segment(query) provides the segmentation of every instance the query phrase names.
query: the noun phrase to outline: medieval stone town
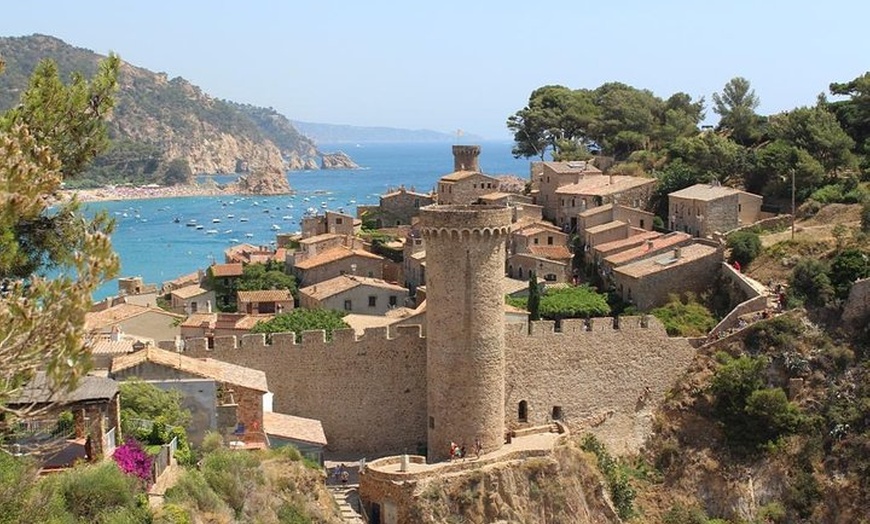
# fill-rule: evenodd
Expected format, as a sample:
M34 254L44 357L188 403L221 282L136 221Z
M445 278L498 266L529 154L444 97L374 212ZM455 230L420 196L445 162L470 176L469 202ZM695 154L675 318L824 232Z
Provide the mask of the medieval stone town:
M570 433L591 432L615 452L637 450L652 430L652 414L668 389L684 374L699 346L729 334L777 308L776 292L724 262L724 236L743 227L781 227L790 218L762 212L762 197L725 186L700 184L669 194L667 227L655 227L650 205L654 179L604 173L591 162L533 162L526 192L509 191L479 168L480 147L456 145L453 172L442 176L431 194L399 188L381 196L379 206L360 206L357 217L330 211L304 219L302 236L278 234L275 248L240 244L225 251L225 261L156 287L134 277L120 280L119 295L95 304L86 326L99 334L92 348L98 375L88 377L77 391L76 427L99 435L86 452L93 457L111 453L119 426L116 380L134 377L180 391L194 418L187 432L195 443L211 430L223 434L231 448L251 449L292 444L313 460L332 469L342 499L353 500L348 515L364 512L371 522L410 522L409 506L418 483L434 476L461 473L488 464L545 456ZM577 267L591 268L604 287L614 290L639 313L629 316L530 321L528 312L505 304L505 297L527 294L532 273L546 288L572 286L584 279ZM724 282L734 309L704 339L671 338L657 319L645 312L666 302L670 293L708 293L716 281ZM342 310L350 328L326 332L250 334L253 325L295 308ZM235 286L247 264L270 261L282 265L299 283L298 301L286 290L242 291ZM383 245L378 253L358 236L364 217L402 240ZM237 313L217 312L217 305L236 304ZM159 295L168 297L168 309L156 307Z

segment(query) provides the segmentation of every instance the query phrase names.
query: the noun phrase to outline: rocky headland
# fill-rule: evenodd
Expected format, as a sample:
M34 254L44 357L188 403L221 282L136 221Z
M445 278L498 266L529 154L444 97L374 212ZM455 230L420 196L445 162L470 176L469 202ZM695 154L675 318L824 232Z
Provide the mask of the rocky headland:
M322 169L357 169L360 167L345 153L340 151L333 153L325 153L322 155L321 164Z

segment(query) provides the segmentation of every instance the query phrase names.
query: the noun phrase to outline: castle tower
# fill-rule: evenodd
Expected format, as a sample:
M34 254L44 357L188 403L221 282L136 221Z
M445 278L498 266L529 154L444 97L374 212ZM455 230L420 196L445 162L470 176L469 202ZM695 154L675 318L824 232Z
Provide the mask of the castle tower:
M474 145L453 145L452 149L454 157L454 171L465 171L480 172L479 162L480 146Z
M502 447L504 437L505 399L504 363L505 359L503 280L504 276L505 244L511 220L511 210L505 207L432 205L420 209L420 231L425 241L427 270L427 362L428 458L430 462L448 459L450 443L465 444L470 452L479 438L485 453Z

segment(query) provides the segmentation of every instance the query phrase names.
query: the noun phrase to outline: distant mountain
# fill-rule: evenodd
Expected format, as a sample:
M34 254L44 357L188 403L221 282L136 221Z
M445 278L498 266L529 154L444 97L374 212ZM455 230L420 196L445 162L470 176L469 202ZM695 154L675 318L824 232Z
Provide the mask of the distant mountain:
M385 127L373 127L302 122L293 120L292 124L301 132L318 143L360 143L383 142L456 142L457 134L445 133L429 130L414 130ZM484 140L480 137L475 135L463 134L461 139L465 142L478 142Z
M252 170L282 173L284 169L319 169L321 154L313 141L298 132L286 117L271 109L239 104L212 97L181 77L169 79L167 75L123 63L119 75L119 86L115 108L109 121L110 149L95 161L91 169L79 183L92 184L126 181L137 183L161 182L169 163L179 158L187 161L193 173L231 173ZM102 55L70 45L52 36L0 37L0 54L6 62L6 72L0 76L0 112L13 106L27 86L31 74L40 60L50 58L57 63L62 79L67 80L72 72L80 72L87 77L93 76Z

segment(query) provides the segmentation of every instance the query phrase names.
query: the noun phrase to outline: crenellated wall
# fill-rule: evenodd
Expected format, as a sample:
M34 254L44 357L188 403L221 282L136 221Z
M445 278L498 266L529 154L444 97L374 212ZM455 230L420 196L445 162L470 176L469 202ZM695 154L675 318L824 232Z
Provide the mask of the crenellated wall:
M216 337L214 350L207 350L205 338L188 340L186 353L192 356L207 356L265 371L274 399L274 411L321 420L332 451L358 453L371 457L397 453L414 453L427 441L426 339L420 336L420 326L399 326L390 338L385 328L370 329L357 339L352 330L338 330L327 343L323 331L306 332L298 344L292 334L274 334L268 345L262 335L247 335L237 341L235 337ZM552 321L532 322L531 333L506 325L505 346L505 425L509 428L522 427L518 420L519 401L527 401L527 425L542 425L552 420L553 406L561 407L562 421L571 429L592 430L615 450L635 449L650 429L653 404L684 372L695 352L685 339L668 338L663 327L653 316L562 320L559 332Z
M270 390L274 393L273 411L321 420L331 450L362 453L369 456L390 453L415 452L426 440L426 347L418 326L400 326L395 329L395 336L389 339L385 328L368 329L363 336L356 338L352 329L334 331L332 341L326 341L324 331L305 332L300 343L296 343L292 333L272 334L271 344L267 344L263 335L245 335L238 342L235 337L216 337L214 350L207 350L204 339L188 340L185 352L196 357L206 356L265 371Z
M508 427L520 427L520 402L525 401L526 424L541 425L553 419L555 406L559 408L561 419L571 430L589 430L595 433L615 451L636 450L651 429L653 406L686 370L694 354L694 350L685 339L668 338L663 326L655 317L594 318L589 322L582 319L562 320L560 332L551 321L532 322L530 336L509 326L506 341L506 388L505 409Z

